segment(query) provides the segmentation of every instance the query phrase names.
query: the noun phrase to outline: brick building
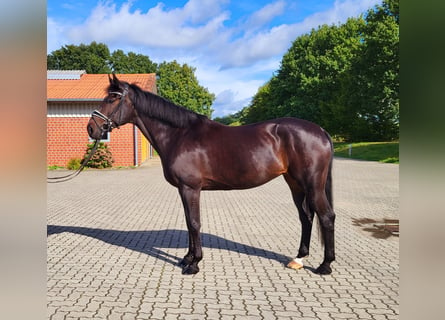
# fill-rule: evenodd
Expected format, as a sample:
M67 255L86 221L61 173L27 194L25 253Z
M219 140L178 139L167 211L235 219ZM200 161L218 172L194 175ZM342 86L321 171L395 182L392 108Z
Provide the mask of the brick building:
M47 74L47 165L56 165L65 167L71 158L82 158L85 153L88 143L92 142L88 135L86 127L92 112L100 103L104 99L109 82L107 74L88 74L80 70L67 71L49 70ZM128 124L110 132L107 139L102 141L107 143L115 161L113 166L126 166L139 165L149 157L152 150L148 141L134 125ZM146 91L156 93L156 74L118 74L117 77L121 80L136 84Z

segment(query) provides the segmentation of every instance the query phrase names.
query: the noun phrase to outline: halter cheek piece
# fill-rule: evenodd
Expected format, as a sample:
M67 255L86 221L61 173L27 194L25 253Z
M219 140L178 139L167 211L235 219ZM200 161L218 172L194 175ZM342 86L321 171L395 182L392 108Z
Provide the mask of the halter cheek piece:
M110 132L114 128L119 128L119 126L117 122L110 118L117 112L117 111L121 109L120 107L123 101L123 99L128 93L128 86L127 83L122 93L117 91L110 91L109 94L114 94L120 96L117 98L121 100L120 101L119 103L113 111L108 117L99 111L95 109L92 113L92 118L98 127L99 127L99 126L95 119L96 117L101 119L105 121L105 123L99 128L101 128L102 134L106 132ZM120 118L120 112L119 114L119 120Z

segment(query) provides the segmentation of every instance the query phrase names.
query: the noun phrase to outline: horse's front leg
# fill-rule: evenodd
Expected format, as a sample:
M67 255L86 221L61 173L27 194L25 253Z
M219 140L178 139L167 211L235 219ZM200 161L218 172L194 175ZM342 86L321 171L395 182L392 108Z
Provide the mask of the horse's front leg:
M189 234L189 251L181 262L183 269L183 274L195 274L199 272L198 262L202 260L202 246L200 232L201 223L200 220L200 189L194 189L187 186L181 186L179 189L184 208L187 226Z
M193 260L194 255L193 254L194 250L194 246L193 239L190 232L188 232L188 251L186 255L184 257L179 263L179 266L184 267L185 267L191 264ZM190 230L188 222L187 216L186 214L187 228L189 230Z

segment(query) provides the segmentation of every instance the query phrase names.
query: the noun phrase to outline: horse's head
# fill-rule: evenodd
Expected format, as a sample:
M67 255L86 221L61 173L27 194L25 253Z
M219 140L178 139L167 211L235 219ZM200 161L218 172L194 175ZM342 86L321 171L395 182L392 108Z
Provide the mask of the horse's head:
M113 128L117 128L121 125L132 122L136 114L130 97L129 84L125 82L119 81L114 73L112 79L109 75L110 86L108 88L108 93L107 95L97 110L93 111L92 115L88 123L87 128L89 135L92 139L100 139L107 132L111 132Z

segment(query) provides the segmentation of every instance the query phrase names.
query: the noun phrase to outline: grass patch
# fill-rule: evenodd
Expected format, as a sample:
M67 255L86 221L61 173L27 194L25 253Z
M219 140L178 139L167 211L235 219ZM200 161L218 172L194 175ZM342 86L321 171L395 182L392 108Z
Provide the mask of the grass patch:
M351 155L349 157L349 147L350 143L334 143L334 152L335 156L347 158L364 160L373 161L377 161L387 163L399 163L399 142L361 142L357 143L351 143L352 147L351 151Z
M64 167L62 166L54 165L50 165L49 167L48 165L48 170L53 170L64 169Z

